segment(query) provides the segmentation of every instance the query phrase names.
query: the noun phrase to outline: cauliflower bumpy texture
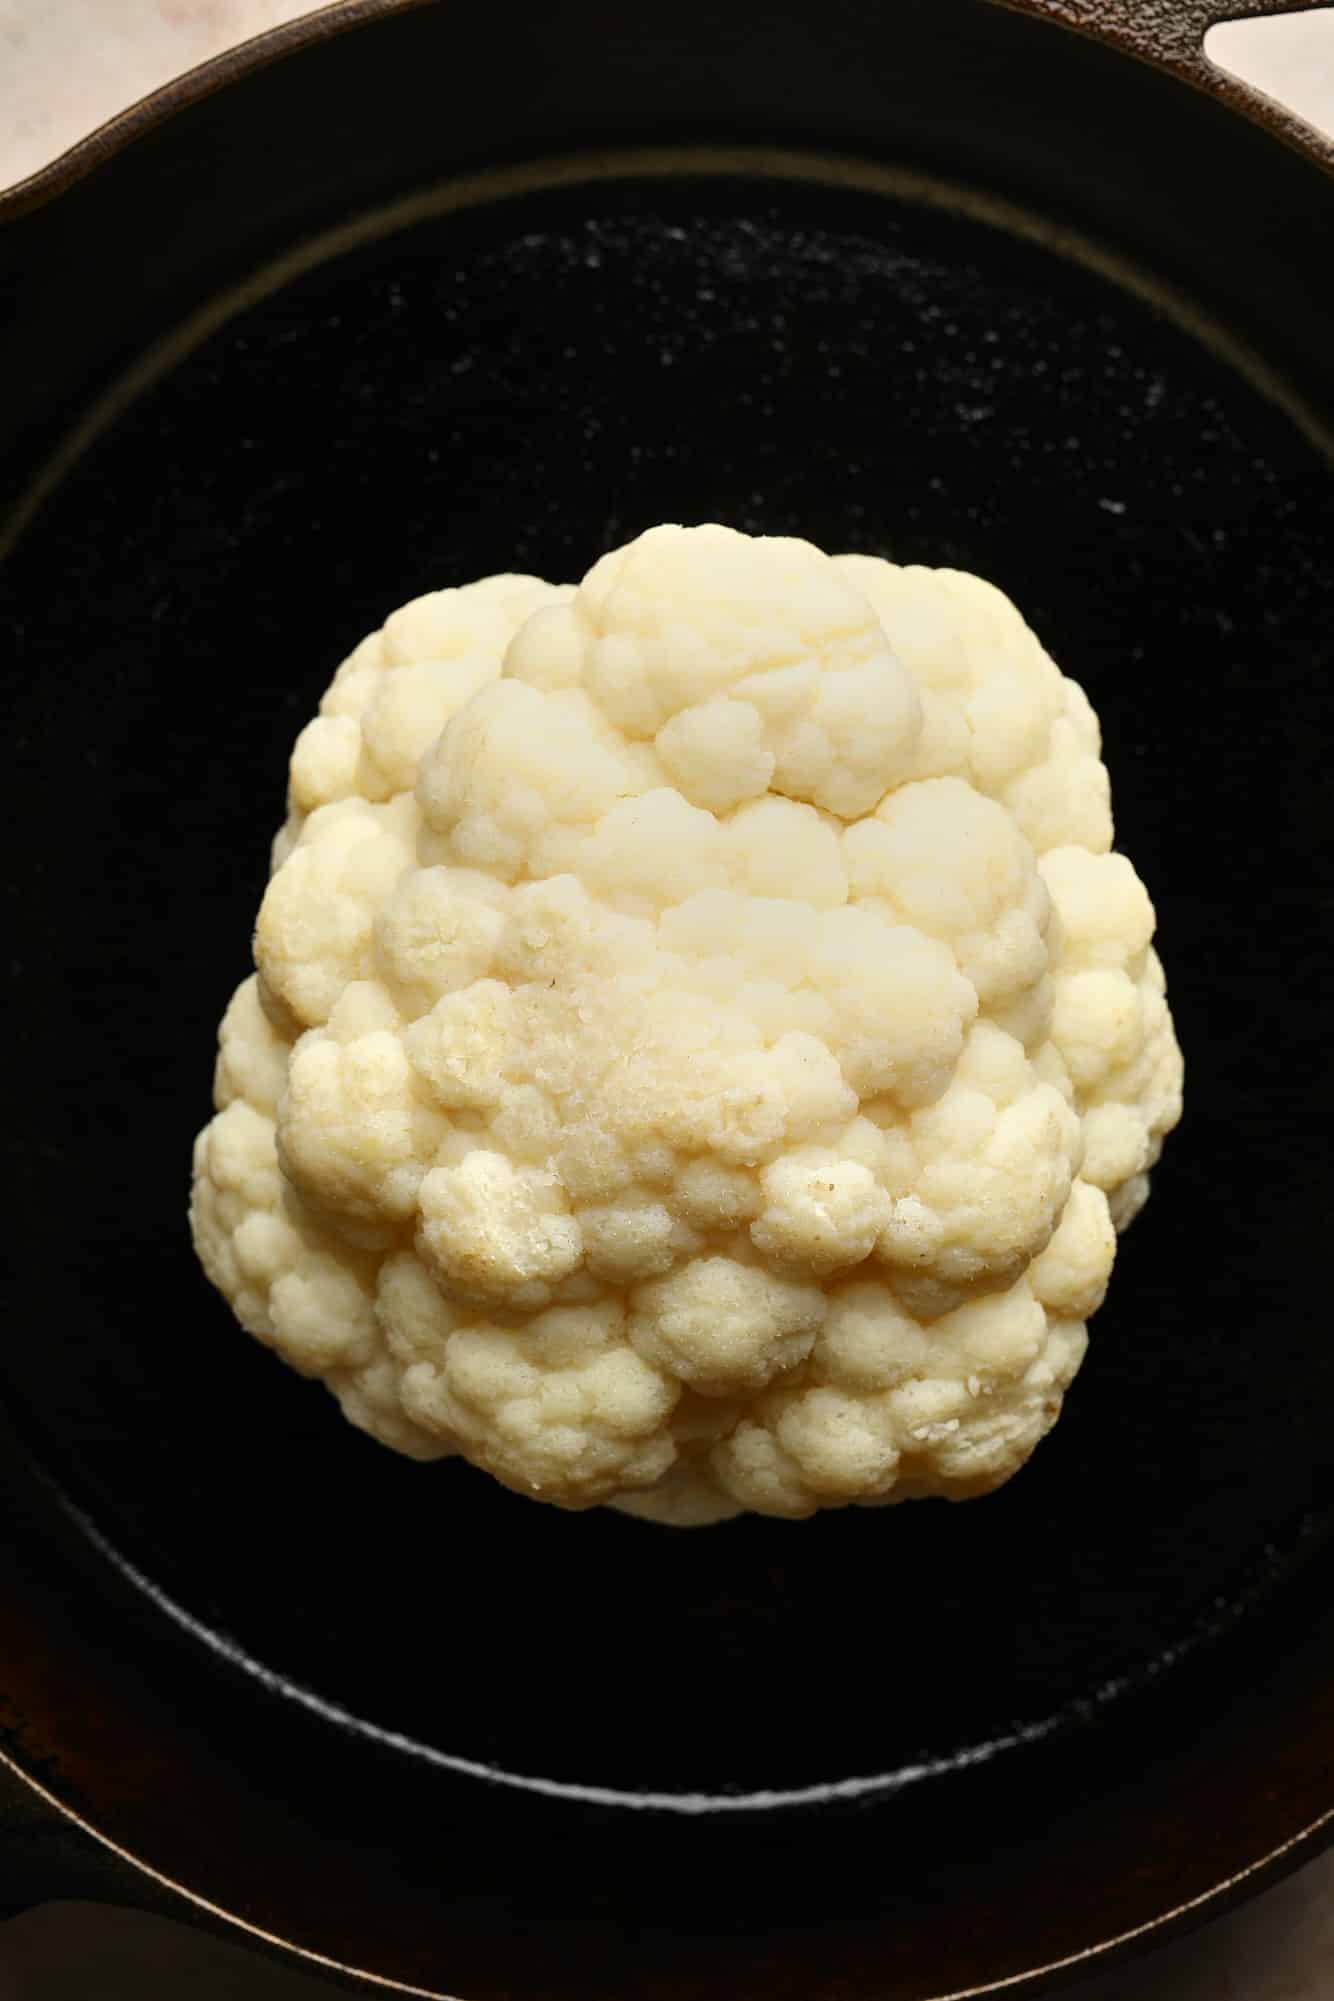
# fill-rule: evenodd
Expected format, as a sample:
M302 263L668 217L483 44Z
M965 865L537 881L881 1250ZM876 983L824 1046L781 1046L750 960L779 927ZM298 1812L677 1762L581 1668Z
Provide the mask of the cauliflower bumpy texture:
M462 1455L513 1489L571 1509L602 1503L681 1525L992 1490L1017 1469L1055 1420L1162 1139L1180 1115L1181 1073L1145 889L1113 838L1095 714L1002 593L972 575L824 554L805 542L667 525L603 558L575 590L509 575L416 599L345 661L292 755L289 808L255 935L255 967L222 1021L213 1119L196 1141L192 1228L203 1267L250 1332L332 1389L350 1420L409 1456Z

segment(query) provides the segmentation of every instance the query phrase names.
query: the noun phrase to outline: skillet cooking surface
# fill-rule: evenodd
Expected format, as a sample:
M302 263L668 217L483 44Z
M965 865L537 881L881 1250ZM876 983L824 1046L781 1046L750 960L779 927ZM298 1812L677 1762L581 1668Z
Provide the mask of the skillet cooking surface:
M523 1779L685 1800L904 1778L1043 1735L1124 1697L1256 1605L1329 1523L1334 1357L1322 1302L1329 1194L1328 694L1334 659L1334 486L1327 461L1243 375L1130 289L999 223L899 193L731 173L567 185L428 217L330 259L232 317L137 398L75 462L29 526L10 565L0 626L19 663L6 694L11 824L31 846L14 872L8 946L25 995L6 1144L16 1253L0 1373L26 1437L100 1539L211 1643L426 1757L466 1761ZM1010 1487L980 1505L834 1513L800 1526L749 1520L694 1534L536 1508L462 1465L399 1461L243 1334L196 1269L184 1223L190 1140L206 1116L213 1030L246 957L292 739L345 651L406 597L508 567L565 579L657 519L708 520L984 573L1007 590L1102 714L1119 834L1152 890L1188 1075L1186 1113L1123 1255L1062 1425Z

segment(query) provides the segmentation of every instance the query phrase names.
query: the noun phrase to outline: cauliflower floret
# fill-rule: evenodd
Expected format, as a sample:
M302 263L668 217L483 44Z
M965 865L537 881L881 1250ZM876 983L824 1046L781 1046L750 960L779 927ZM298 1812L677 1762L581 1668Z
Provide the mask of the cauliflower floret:
M1115 1226L1124 1227L1148 1198L1148 1173L1160 1156L1163 1139L1181 1118L1182 1065L1166 1000L1163 967L1151 944L1156 918L1147 893L1126 856L1064 846L1045 854L1040 866L1060 922L1061 940L1053 965L1054 1007L1050 1039L1064 1060L1084 1111L1084 1178L1107 1193Z
M557 1485L567 1506L589 1506L624 1491L653 1486L677 1458L668 1423L680 1388L624 1344L624 1307L617 1301L547 1310L520 1332L482 1323L455 1328L439 1360L414 1361L403 1375L402 1404L415 1424L463 1450L508 1485L540 1495Z
M254 940L260 999L274 1026L289 1036L326 1021L348 982L370 978L375 913L414 861L412 820L401 810L351 800L322 807L306 821L296 845L272 875L260 908Z
M339 1038L340 1018L350 998L374 1006L378 990L369 984L347 988L326 1029L306 1032L293 1049L276 1134L279 1159L289 1181L315 1206L370 1225L396 1226L415 1215L425 1165L446 1137L446 1121L421 1095L397 1025L376 1025Z
M577 1271L584 1253L579 1222L566 1211L564 1191L557 1177L541 1169L514 1166L505 1153L474 1146L458 1164L437 1165L424 1177L419 1190L420 1220L415 1243L424 1262L438 1275L449 1298L459 1301L492 1302L511 1311L524 1312L547 1305L553 1284Z
M892 1201L867 1164L844 1158L836 1148L800 1148L770 1164L760 1177L765 1206L750 1228L751 1243L767 1259L800 1272L818 1275L865 1261L892 1216Z
M1181 1105L1181 1073L1147 893L1113 839L1096 716L1001 592L979 579L709 528L660 527L599 561L576 589L508 575L414 599L345 659L292 755L288 810L255 934L256 975L239 986L220 1028L213 1120L196 1141L191 1224L203 1268L250 1331L333 1392L350 1421L407 1457L462 1455L517 1491L572 1509L607 1503L652 1520L694 1526L748 1510L796 1519L826 1507L984 1494L1012 1475L1057 1418L1127 1224Z
M563 604L573 593L522 575L503 574L460 588L436 591L410 601L390 616L382 629L363 640L343 662L322 699L319 713L298 736L289 773L288 818L275 843L275 870L295 846L307 816L321 806L352 797L383 800L414 788L419 764L446 721L485 683L497 678L506 646L527 620L544 606Z
M207 1276L227 1295L241 1323L303 1373L317 1376L370 1361L377 1344L373 1305L374 1260L322 1229L285 1182L279 1163L274 1121L239 1097L222 1110L196 1140L190 1227Z
M635 1290L629 1332L637 1352L701 1394L725 1396L759 1387L803 1360L825 1311L825 1296L817 1286L798 1284L731 1258L715 1256L694 1259L671 1276Z

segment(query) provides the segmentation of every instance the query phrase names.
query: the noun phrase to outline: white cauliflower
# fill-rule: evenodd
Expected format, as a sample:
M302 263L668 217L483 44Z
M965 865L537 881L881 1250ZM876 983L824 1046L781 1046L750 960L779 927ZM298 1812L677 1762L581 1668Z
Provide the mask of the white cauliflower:
M1001 593L973 576L823 554L804 542L667 526L603 558L576 590L505 575L407 604L345 661L292 754L290 808L255 931L255 967L223 1019L213 1119L196 1142L192 1224L202 1265L249 1331L333 1390L351 1420L407 1455L462 1454L512 1488L571 1509L602 1503L677 1524L991 1490L1013 1473L1056 1419L1112 1268L1117 1230L1144 1202L1148 1173L1180 1111L1182 1069L1152 943L1154 910L1129 861L1116 853L1096 716Z

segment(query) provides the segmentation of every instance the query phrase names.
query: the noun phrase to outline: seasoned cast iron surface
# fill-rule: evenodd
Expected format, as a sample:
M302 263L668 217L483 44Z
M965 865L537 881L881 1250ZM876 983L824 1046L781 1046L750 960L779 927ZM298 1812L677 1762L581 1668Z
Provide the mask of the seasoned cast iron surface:
M19 543L0 602L11 841L7 943L21 1014L4 1142L11 1192L8 1332L0 1372L25 1433L103 1538L209 1632L314 1695L426 1750L525 1776L632 1792L775 1792L931 1767L1069 1720L1149 1678L1248 1606L1322 1532L1331 1497L1334 1348L1328 1331L1329 679L1334 663L1334 493L1328 464L1239 374L1126 290L993 224L860 191L736 178L591 184L435 218L320 267L229 322L130 407L68 473ZM406 597L507 567L574 579L597 554L660 519L713 519L911 561L974 567L1007 589L1102 713L1121 838L1153 892L1188 1073L1188 1111L1129 1239L1061 1427L1009 1489L981 1504L835 1513L801 1526L750 1520L694 1534L537 1508L460 1464L413 1466L346 1427L332 1401L241 1334L195 1267L184 1220L191 1137L207 1115L213 1030L246 954L293 738L345 651Z

